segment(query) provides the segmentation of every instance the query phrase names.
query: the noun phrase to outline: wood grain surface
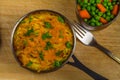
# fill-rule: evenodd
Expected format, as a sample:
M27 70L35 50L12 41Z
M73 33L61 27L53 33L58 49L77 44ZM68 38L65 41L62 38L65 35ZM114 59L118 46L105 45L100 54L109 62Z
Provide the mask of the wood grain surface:
M54 72L47 73L41 74L37 74L29 71L19 66L14 57L10 47L10 38L12 30L17 20L25 14L31 11L41 9L47 9L56 11L62 14L67 17L70 21L77 20L75 12L75 0L0 0L0 80L93 80L92 78L82 71L72 66L66 64L65 66L58 70ZM93 47L86 46L81 43L77 40L76 49L74 53L77 58L85 65L89 68L98 73L106 77L110 80L120 80L120 64L117 63L107 56L104 53ZM92 31L97 41L102 45L107 48L112 52L120 57L120 16L116 19L117 20L103 30L97 31Z

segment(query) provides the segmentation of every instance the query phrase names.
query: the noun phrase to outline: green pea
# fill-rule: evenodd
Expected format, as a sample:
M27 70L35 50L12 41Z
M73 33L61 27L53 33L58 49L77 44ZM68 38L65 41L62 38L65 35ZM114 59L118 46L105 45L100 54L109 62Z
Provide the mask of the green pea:
M104 14L102 12L98 12L98 15L101 16Z
M96 9L95 12L98 13L99 11L100 10Z
M109 9L112 10L113 10L113 6L109 6Z
M113 19L114 17L115 16L111 14L110 18Z
M101 1L100 0L96 0L96 3L100 3Z
M102 5L107 6L107 3L105 2L102 3L104 4Z
M95 14L95 12L93 11L90 13L93 17Z
M91 5L95 6L93 7L96 7L96 3Z
M91 26L95 26L95 23L91 22L93 23L90 23Z
M90 3L93 4L95 3L95 0L89 0Z
M96 10L96 7L92 6L91 5L91 10L94 11Z
M88 3L86 4L89 6L92 4Z
M103 14L102 17L105 18L106 18L106 14Z
M106 16L106 20L109 21L110 21L110 16Z
M106 13L109 17L111 14L111 12L109 11Z
M104 0L104 2L109 2L109 0Z
M100 18L100 16L95 15L95 19L98 21Z
M91 10L90 6L88 6L87 9L89 12Z
M110 7L106 6L107 11L110 9L108 8Z
M96 24L96 26L100 26L101 24L101 23L97 21Z
M96 22L96 21L93 17L90 21L94 23Z
M89 19L84 19L85 22L89 21L87 20Z
M84 3L83 7L84 6L86 9L88 7L87 3Z
M112 5L111 2L108 2L108 6L111 6Z
M90 4L92 1L93 0L89 0Z
M88 0L84 0L84 3L88 3Z

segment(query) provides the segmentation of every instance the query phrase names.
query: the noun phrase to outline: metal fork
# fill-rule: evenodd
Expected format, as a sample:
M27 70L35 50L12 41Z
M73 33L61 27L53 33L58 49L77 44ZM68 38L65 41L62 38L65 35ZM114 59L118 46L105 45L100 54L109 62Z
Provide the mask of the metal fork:
M119 58L110 52L110 51L99 44L97 42L94 37L92 33L82 27L79 23L75 21L73 24L73 27L76 33L77 38L84 44L86 45L95 47L102 51L111 58L120 64L120 58Z

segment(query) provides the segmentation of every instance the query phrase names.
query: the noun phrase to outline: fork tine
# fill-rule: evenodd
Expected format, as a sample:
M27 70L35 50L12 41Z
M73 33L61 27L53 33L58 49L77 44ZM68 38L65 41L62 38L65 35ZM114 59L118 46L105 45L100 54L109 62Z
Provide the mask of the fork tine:
M84 37L85 35L85 34L83 30L81 30L81 28L77 25L75 25L75 27Z
M78 23L74 22L76 23L73 23L75 31L80 35L83 36L85 36L85 32L86 33L81 27Z
M77 27L81 29L85 34L86 32L86 30L80 25L81 24L75 21L74 22L76 23Z
M82 39L84 35L82 34L81 36L80 32L76 27L76 25L72 24L74 25L74 29L76 33L76 36L80 36Z

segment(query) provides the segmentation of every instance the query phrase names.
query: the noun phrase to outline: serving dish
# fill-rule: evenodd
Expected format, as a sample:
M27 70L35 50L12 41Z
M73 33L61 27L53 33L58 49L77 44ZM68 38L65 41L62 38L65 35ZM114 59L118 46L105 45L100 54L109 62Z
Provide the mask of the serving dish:
M97 1L93 0L88 0L90 1L86 0L82 1L83 0L76 0L76 14L79 21L83 27L89 30L99 30L103 29L107 27L116 20L116 19L120 13L120 1L118 0L114 0L116 1L112 0L113 1L109 0L95 0Z

